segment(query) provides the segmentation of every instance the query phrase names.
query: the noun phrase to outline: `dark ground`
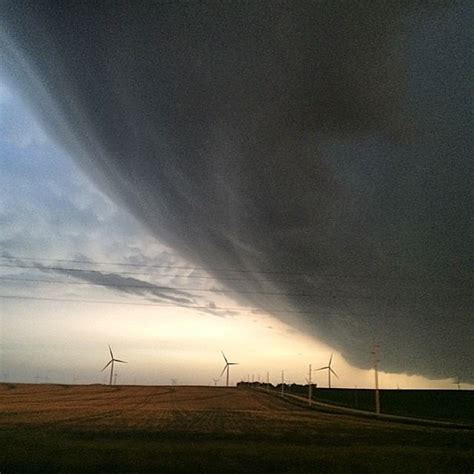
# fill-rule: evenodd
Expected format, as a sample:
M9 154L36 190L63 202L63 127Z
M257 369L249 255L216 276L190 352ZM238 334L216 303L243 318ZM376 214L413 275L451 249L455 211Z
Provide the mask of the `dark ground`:
M213 387L130 387L39 385L3 385L0 389L0 467L1 473L20 472L166 472L212 473L216 472L361 473L369 472L410 473L471 473L474 468L474 431L417 426L310 411L264 393L242 389Z
M385 390L380 390L380 401L382 412L386 414L424 418L445 421L463 422L474 424L474 391L466 390ZM313 398L319 401L362 410L374 411L374 390L366 389L338 389L318 388L313 391ZM299 386L288 386L288 392L298 395L307 396L307 387Z

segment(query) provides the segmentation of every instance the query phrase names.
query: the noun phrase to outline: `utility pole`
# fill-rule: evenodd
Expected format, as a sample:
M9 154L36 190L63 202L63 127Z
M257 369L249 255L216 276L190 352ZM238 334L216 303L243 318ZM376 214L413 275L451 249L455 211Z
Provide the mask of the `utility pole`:
M380 413L380 407L379 390L378 369L378 361L379 363L378 355L379 345L376 343L374 343L374 347L372 352L373 356L374 365L375 381L375 410L377 415L381 414Z
M310 407L312 404L312 366L313 365L309 364L308 383L308 403Z
M281 381L281 394L283 398L285 396L284 389L284 370L282 370Z
M269 391L269 374L270 376L269 372L267 372L266 383L266 390Z

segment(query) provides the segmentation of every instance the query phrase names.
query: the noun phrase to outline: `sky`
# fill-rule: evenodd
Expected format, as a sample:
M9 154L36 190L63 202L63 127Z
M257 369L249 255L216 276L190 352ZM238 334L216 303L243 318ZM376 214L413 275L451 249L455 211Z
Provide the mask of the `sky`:
M452 388L454 379L472 383L472 212L472 196L470 188L468 78L465 66L469 5L422 10L351 7L315 7L306 3L287 9L266 4L216 8L210 4L149 7L147 2L131 11L123 4L90 12L78 5L63 11L41 1L35 10L5 2L1 25L0 150L1 360L3 378L17 381L104 382L108 376L99 370L108 361L107 343L129 364L118 367L118 380L124 383L212 383L223 367L221 350L240 365L232 367L231 381L270 377L276 384L285 370L287 380L303 383L309 365L324 366L334 351L335 386L372 386L371 349L374 338L380 345L381 386L386 388L435 387ZM315 382L325 385L326 374L317 372Z

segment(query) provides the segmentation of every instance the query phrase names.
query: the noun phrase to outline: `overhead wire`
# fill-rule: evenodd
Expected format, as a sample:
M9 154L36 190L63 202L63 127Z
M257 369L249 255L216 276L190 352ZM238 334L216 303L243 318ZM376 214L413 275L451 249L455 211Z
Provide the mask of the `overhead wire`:
M120 275L150 276L163 277L169 277L191 279L214 280L218 279L228 281L249 281L249 277L233 277L221 276L217 277L209 275L186 275L173 273L149 272L136 272L120 271ZM47 270L56 271L83 272L95 273L103 275L106 272L118 273L113 270L100 270L85 268L79 268L36 265L16 265L0 263L0 268L36 269L34 270L49 271ZM259 279L259 282L266 282L271 283L275 282L290 283L292 281L285 279L280 280L270 279Z
M0 276L0 281L7 281L31 283L38 283L70 285L93 286L115 288L119 289L122 288L148 290L151 292L156 291L165 291L178 293L195 292L226 294L241 294L259 296L305 297L310 298L343 298L361 300L375 300L388 299L367 295L358 295L346 293L337 293L329 289L327 294L317 293L289 293L265 291L254 291L234 289L202 288L177 287L169 286L157 285L153 283L145 282L141 284L110 283L104 282L76 281L56 280L36 278L20 278ZM408 301L415 301L419 298L408 298Z
M164 269L186 270L203 271L238 273L269 274L305 275L308 273L300 272L279 271L267 270L258 271L247 269L235 269L213 268L209 268L205 269L194 266L164 265L150 264L143 264L128 262L113 262L93 261L69 259L60 259L28 257L23 257L8 255L9 256L0 256L0 258L13 260L44 261L63 263L72 263L79 264L100 265L124 266L135 267L142 267Z
M256 276L260 274L271 274L294 277L344 279L342 280L353 279L370 280L374 279L406 281L420 280L437 281L463 281L462 279L451 277L447 278L439 275L427 275L419 276L402 275L358 274L341 274L314 272L259 271L231 269L204 269L199 267L167 265L157 265L95 261L25 257L10 256L0 256L0 259L22 261L34 261L38 262L45 261L61 263L73 263L85 265L101 265L124 266L153 269L184 270L189 270L208 273L212 271L223 272L243 273L252 274ZM238 278L231 276L220 275L216 277L212 275L182 275L174 273L140 272L129 272L119 271L123 275L140 275L144 276L148 275L165 276L180 278L224 280L235 281L248 281L248 277ZM58 271L85 272L103 273L103 271L94 269L84 268L78 268L37 265L13 264L0 263L0 267L5 268L17 268ZM279 280L271 279L260 279L259 277L258 281L272 283L272 282L291 283L291 281L286 279ZM115 270L106 270L104 271L115 272Z
M224 311L249 312L256 315L267 312L269 313L273 312L293 314L313 314L338 315L336 312L293 310L266 308L238 307L195 305L197 304L173 303L160 303L136 301L121 301L99 300L80 298L45 297L25 295L8 295L0 294L0 299L13 299L26 300L49 301L83 303L119 305L136 306L167 307L181 307L185 309L194 309L210 311Z
M326 302L332 299L378 300L393 301L395 297L389 298L378 296L360 294L338 293L331 289L322 290L318 293L302 292L298 293L255 290L207 288L194 288L159 285L155 283L146 281L137 284L90 281L84 279L84 274L93 274L104 277L128 275L145 275L157 277L169 277L185 279L196 275L183 275L141 272L115 272L108 274L101 270L66 267L61 266L27 265L23 264L20 260L62 262L89 264L110 264L153 268L157 266L135 264L59 259L5 256L1 259L20 261L21 264L6 264L0 263L0 267L6 268L61 272L73 278L82 278L82 281L59 280L5 276L0 276L0 280L16 282L106 287L119 289L135 289L146 290L152 294L159 291L179 293L194 292L229 294L241 294L257 296L267 296L320 298ZM1 298L31 299L56 301L87 302L101 304L119 304L149 306L175 306L205 310L228 311L240 311L267 312L295 314L324 314L319 311L294 310L267 308L236 308L195 305L180 302L172 303L135 302L116 302L100 300L74 299L69 299L50 297L38 297L19 295L0 295ZM278 283L295 284L299 283L286 280L258 280L259 283ZM411 304L419 302L417 297L407 299L405 294L404 301L396 297L397 302L402 304L407 303ZM226 280L249 281L248 278L219 277L217 280ZM190 267L159 266L159 268L181 269ZM196 276L197 278L210 279L216 280L213 276ZM348 313L343 310L338 313ZM286 275L295 275L293 272ZM339 314L337 313L323 313L327 314Z

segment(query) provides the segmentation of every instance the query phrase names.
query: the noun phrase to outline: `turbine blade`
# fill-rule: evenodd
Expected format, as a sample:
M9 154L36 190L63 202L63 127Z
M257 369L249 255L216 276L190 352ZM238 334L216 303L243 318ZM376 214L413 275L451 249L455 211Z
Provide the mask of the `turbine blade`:
M222 376L226 370L228 366L228 364L226 364L223 369L220 375L221 378Z
M221 352L226 363L227 365L228 363L228 361L224 353L223 352L222 350Z
M228 363L228 365L239 365L239 363L235 363L232 362Z
M128 362L122 360L116 359L114 359L115 362L126 363Z
M328 365L330 367L332 362L333 356L333 352L330 357L330 359Z
M313 370L318 371L327 369L330 367L320 367L322 368L315 369Z
M340 378L338 376L332 368L329 368L330 371L338 378Z
M110 354L112 359L114 358L112 350L110 346L111 345L108 345Z
M112 360L110 360L104 367L101 371L104 371L112 362Z

